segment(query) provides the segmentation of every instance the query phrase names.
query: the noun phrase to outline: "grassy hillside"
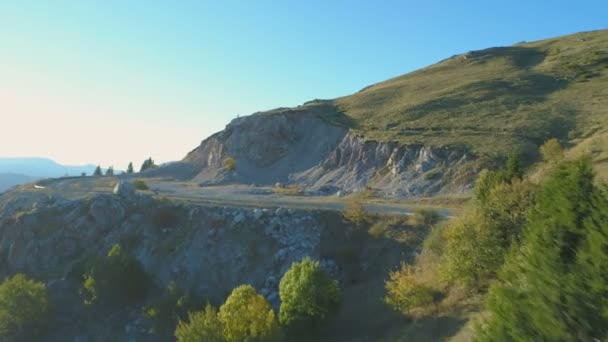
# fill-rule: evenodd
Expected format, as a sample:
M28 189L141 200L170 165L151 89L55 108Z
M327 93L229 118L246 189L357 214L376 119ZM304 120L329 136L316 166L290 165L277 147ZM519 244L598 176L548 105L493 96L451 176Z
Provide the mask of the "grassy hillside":
M535 159L538 145L555 136L570 148L584 143L583 152L592 154L600 166L606 169L608 146L602 143L608 135L608 30L582 33L530 43L522 43L509 47L498 47L457 55L420 70L370 86L355 94L330 101L311 101L303 108L318 110L331 121L349 126L362 136L373 140L438 145L465 145L478 155L490 158L516 149Z

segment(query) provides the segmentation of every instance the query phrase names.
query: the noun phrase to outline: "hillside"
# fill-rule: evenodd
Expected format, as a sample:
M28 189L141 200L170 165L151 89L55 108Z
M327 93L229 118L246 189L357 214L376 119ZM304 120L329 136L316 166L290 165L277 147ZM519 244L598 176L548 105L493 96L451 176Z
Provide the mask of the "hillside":
M575 154L591 154L601 175L608 180L608 153L605 142L608 136L608 30L576 34L532 43L522 43L509 47L498 47L457 55L420 70L370 86L353 95L331 100L314 100L294 108L280 108L235 119L223 130L205 140L179 163L153 173L194 180L204 184L239 183L272 184L279 182L314 191L329 189L333 192L355 192L370 186L386 196L408 197L468 192L478 172L485 167L494 168L509 152L517 152L529 164L538 160L538 147L549 138L557 138ZM235 161L236 169L227 171L223 162L228 158Z
M606 152L599 142L608 132L608 30L575 34L531 43L522 43L509 47L498 47L457 55L425 68L366 88L356 94L330 101L351 120L352 128L364 137L381 141L398 141L405 144L419 143L437 145L465 145L475 152L484 155L502 154L515 147L529 154L548 138L555 137L574 146L583 141L597 140L597 145L589 150L602 157L596 161L603 161Z

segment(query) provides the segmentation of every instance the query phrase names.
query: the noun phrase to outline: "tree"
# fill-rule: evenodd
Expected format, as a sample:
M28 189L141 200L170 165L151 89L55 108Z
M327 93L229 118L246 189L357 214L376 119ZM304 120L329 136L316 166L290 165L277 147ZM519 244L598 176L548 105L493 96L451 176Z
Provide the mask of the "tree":
M279 320L294 336L303 335L311 332L315 332L335 316L340 304L340 290L337 281L333 279L320 267L319 263L307 257L300 262L294 262L291 267L282 278L279 285L279 293L281 301Z
M124 253L119 245L114 245L105 257L98 258L84 275L83 286L81 292L84 298L85 305L98 304L110 306L117 305L127 305L132 304L144 298L150 288L151 281L149 276L145 271L143 267L135 258Z
M175 336L178 342L197 342L201 341L210 342L222 342L226 341L224 337L223 328L218 316L217 311L212 305L207 304L205 310L196 312L190 312L189 315L188 322L181 321L179 322L175 331Z
M384 301L396 310L405 314L409 313L411 309L428 306L434 302L433 289L419 282L416 278L415 269L411 266L403 263L400 270L390 273L390 279L385 284L387 293Z
M521 161L517 153L511 152L507 158L506 166L504 172L506 173L504 177L504 181L510 181L514 179L521 179L523 176L523 169L521 165Z
M605 341L608 337L608 241L608 200L605 193L594 185L592 166L587 159L571 162L561 162L542 185L536 205L530 215L523 233L521 246L511 251L499 275L499 281L490 288L487 303L488 319L476 330L476 340L482 341Z
M265 298L258 294L252 286L248 285L243 285L234 289L224 304L220 307L218 316L224 330L224 338L228 341L240 342L255 341L275 338L278 333L278 326L274 312L270 305Z
M133 163L131 162L129 162L126 172L127 174L131 174L134 173Z
M443 279L451 283L459 283L474 289L483 289L495 275L497 270L502 264L505 250L501 246L501 241L497 233L476 207L445 227L445 240L444 253L441 257L439 268L440 274Z
M564 155L564 151L562 146L557 139L553 138L546 141L540 148L540 152L545 162L553 164L557 163L563 159Z
M150 157L143 162L141 168L140 167L140 172L142 172L149 169L156 168L157 166L151 157Z
M151 326L148 331L150 334L154 334L160 338L168 339L172 333L176 332L176 325L183 320L188 318L189 313L196 309L203 308L199 305L200 301L197 297L192 295L187 291L180 289L175 281L170 281L162 295L155 296L147 302L151 303L144 308L144 315L149 322ZM220 335L222 332L222 328L217 330ZM193 327L185 327L187 330ZM210 308L215 311L215 308L211 307ZM215 318L217 321L217 314Z
M106 171L105 176L112 176L114 175L114 171L113 166L110 166Z
M28 341L32 340L46 330L49 312L49 302L46 287L43 283L39 283L28 279L22 274L18 274L0 284L0 339L4 341Z
M100 168L99 164L95 169L93 175L94 176L102 176L101 166Z
M482 200L478 200L463 216L447 223L442 230L445 238L443 252L439 269L444 279L450 282L457 282L476 289L485 289L503 263L506 255L512 244L520 242L522 230L527 221L528 211L535 205L537 189L535 185L525 180L514 179L509 183L500 183L486 190Z

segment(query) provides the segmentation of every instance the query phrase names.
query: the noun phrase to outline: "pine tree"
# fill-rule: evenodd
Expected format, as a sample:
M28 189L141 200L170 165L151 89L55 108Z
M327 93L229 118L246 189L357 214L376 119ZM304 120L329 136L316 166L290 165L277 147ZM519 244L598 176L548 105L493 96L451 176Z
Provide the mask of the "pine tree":
M586 160L561 163L542 186L536 207L532 212L524 231L521 245L513 250L500 273L499 282L492 287L488 297L487 308L490 313L489 318L477 331L476 341L580 341L605 340L608 335L608 205L605 194L593 184L592 164Z
M132 174L134 171L133 165L131 161L128 165L126 172L128 174Z
M105 176L113 176L114 174L113 166L110 166L106 171Z
M94 176L102 176L101 166L100 168L99 164L95 169L93 175Z
M150 157L143 162L141 168L140 167L140 172L142 172L148 169L151 169L157 167L152 158Z

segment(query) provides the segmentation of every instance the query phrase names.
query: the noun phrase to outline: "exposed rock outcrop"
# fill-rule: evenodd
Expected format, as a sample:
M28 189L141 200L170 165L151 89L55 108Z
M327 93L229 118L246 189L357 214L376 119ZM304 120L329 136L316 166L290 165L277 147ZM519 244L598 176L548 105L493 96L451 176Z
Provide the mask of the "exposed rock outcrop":
M465 147L437 147L422 145L404 145L394 142L366 141L344 127L332 125L319 114L304 106L293 109L282 109L235 119L222 131L206 139L180 162L156 170L154 175L181 175L204 184L242 183L247 184L295 184L307 190L345 194L369 187L377 189L385 195L404 197L468 191L476 173L470 172L473 156ZM229 157L235 160L236 169L228 171L223 161Z

